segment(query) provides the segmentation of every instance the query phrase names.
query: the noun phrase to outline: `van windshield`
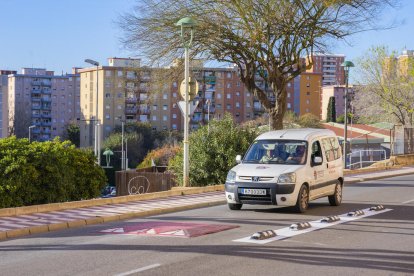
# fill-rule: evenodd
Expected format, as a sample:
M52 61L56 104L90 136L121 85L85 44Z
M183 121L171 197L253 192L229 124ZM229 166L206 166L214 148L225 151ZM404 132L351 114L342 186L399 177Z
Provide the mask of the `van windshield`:
M307 142L299 140L256 140L250 147L245 156L243 162L246 163L269 164L305 164L307 156Z

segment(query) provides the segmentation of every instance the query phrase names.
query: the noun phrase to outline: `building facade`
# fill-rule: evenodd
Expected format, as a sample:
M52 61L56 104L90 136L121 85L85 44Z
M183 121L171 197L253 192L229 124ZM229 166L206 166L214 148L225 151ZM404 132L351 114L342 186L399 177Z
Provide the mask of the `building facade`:
M8 75L11 74L15 74L16 72L17 71L5 70L0 70L0 138L3 138L8 136Z
M321 120L327 120L327 113L329 102L330 97L335 97L335 105L336 117L344 115L345 101L345 95L346 85L335 85L333 86L326 86L322 88L321 105ZM354 94L354 90L353 86L348 86L348 99L350 99L348 102L348 108L349 112L352 112L352 103L351 99L352 99Z
M80 112L79 105L80 101L79 97L80 79L75 68L71 74L59 76L55 76L53 71L48 71L42 68L23 68L21 74L13 74L8 76L8 101L9 105L8 120L10 134L13 134L20 138L29 136L29 126L32 140L43 141L51 140L55 137L64 135L68 123L73 122L80 116Z
M322 74L322 86L339 85L345 85L345 71L341 65L345 59L345 55L337 54L332 54L314 53L311 58L313 65L311 69L307 70L307 72L314 73ZM307 62L309 63L309 59Z

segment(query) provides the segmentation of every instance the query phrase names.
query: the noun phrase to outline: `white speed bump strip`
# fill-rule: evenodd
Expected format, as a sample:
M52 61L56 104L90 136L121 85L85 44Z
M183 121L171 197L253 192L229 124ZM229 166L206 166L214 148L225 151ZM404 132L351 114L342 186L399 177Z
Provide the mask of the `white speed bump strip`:
M232 241L237 242L242 242L262 244L268 243L273 241L280 240L292 237L298 235L311 232L320 229L347 222L352 221L390 211L393 209L370 210L373 207L365 209L351 212L337 216L327 217L319 220L303 223L294 224L289 227L284 228L276 230L272 230L275 234L275 236L267 238L261 239L257 238L260 232L255 233L254 235ZM358 213L358 215L348 215L351 213ZM310 227L306 225L309 223ZM262 231L267 233L269 231Z

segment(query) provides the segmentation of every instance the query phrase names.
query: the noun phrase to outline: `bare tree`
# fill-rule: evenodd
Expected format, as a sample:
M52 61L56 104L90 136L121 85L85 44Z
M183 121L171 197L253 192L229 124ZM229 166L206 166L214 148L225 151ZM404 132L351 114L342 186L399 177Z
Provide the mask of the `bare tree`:
M413 126L414 112L414 56L409 56L398 58L396 52L390 53L386 47L381 46L373 48L358 61L357 71L360 79L359 81L361 85L355 89L355 101L354 105L357 113L360 117L371 118L378 120L397 122L405 126Z
M272 128L277 129L283 128L283 116L286 110L286 87L288 82L312 66L311 60L307 65L303 62L303 57L309 57L315 51L323 51L327 49L327 43L333 39L344 39L354 33L375 28L376 17L383 8L391 5L394 0L270 0L266 1L248 0L224 0L220 1L202 0L149 0L139 1L133 12L127 13L120 17L119 23L124 32L122 43L129 49L140 51L151 61L169 63L183 52L178 30L175 24L182 17L190 16L199 21L191 55L235 64L240 72L240 78L250 92L254 93L270 116ZM259 78L267 84L263 87L257 82Z

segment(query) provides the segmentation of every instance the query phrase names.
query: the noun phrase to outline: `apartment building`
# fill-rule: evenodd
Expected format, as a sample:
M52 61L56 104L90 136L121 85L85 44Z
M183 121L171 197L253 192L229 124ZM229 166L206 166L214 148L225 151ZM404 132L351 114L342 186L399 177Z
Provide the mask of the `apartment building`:
M6 70L0 70L0 138L3 138L8 136L8 75L17 73L16 71Z
M330 97L335 97L335 105L336 117L344 115L345 99L345 95L346 85L335 85L333 86L326 86L322 88L321 105L321 109L322 111L321 116L321 120L327 120L327 111ZM348 99L352 99L354 92L353 86L348 86ZM351 102L352 101L348 101L348 110L352 113Z
M341 65L345 59L345 55L337 54L314 53L311 58L313 65L311 69L307 70L307 72L312 73L317 73L322 74L322 86L337 85L341 85L345 84L345 71ZM309 64L309 59L307 61Z
M79 90L80 80L76 68L73 69L72 74L68 74L59 76L55 75L53 71L48 71L42 68L23 68L21 74L12 74L8 76L8 102L9 106L8 119L10 133L20 137L28 137L29 133L29 127L31 127L31 140L46 141L52 139L57 136L62 136L66 129L68 123L75 121L80 116L79 101Z

